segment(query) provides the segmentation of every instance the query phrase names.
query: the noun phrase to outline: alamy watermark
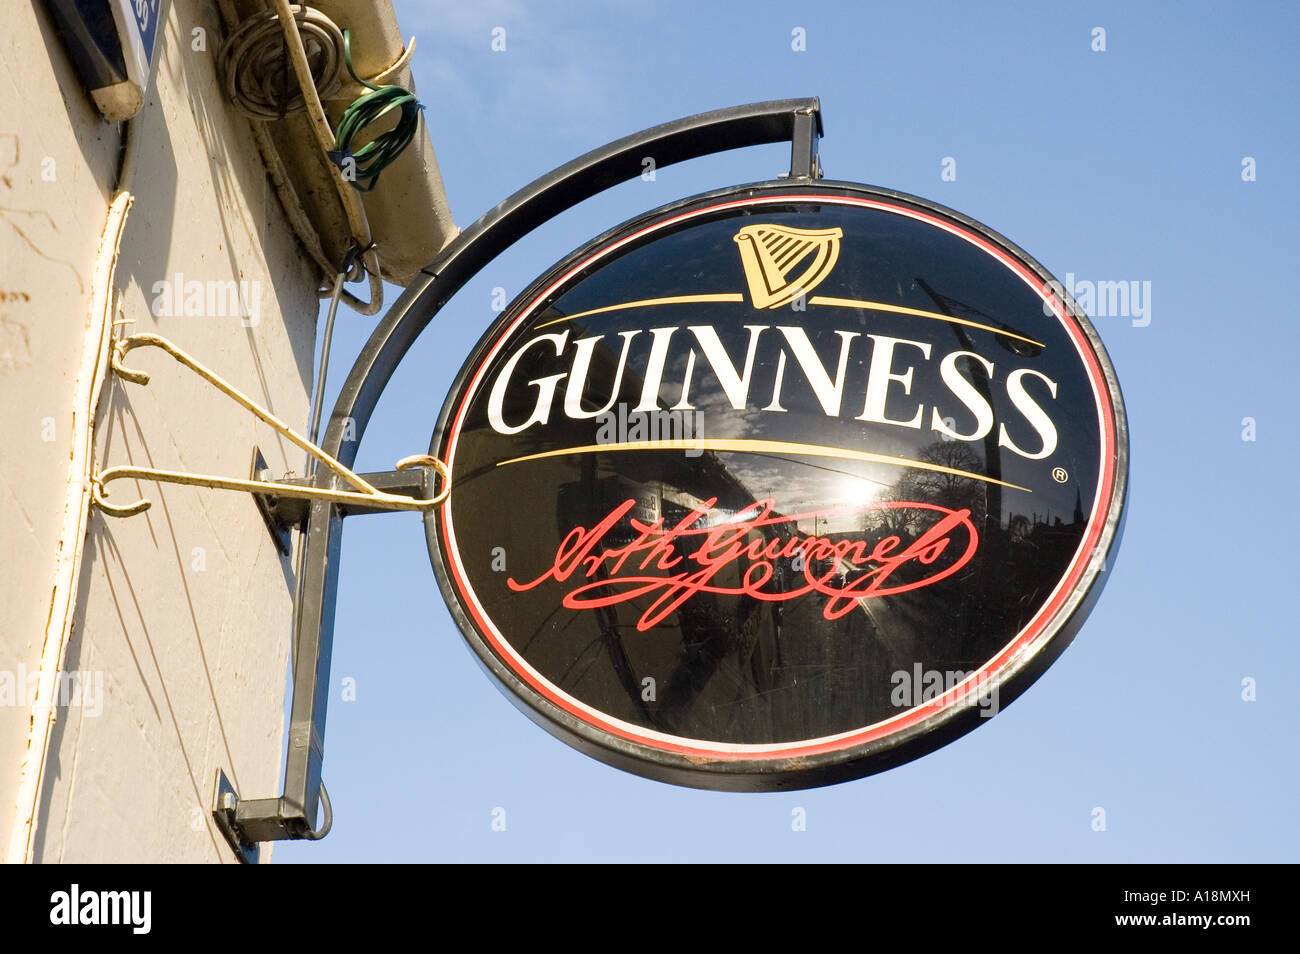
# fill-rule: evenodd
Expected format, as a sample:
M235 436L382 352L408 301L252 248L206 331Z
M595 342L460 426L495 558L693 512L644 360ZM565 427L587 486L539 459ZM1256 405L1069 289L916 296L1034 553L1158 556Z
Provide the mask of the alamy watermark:
M243 324L254 328L260 323L260 305L262 298L262 282L256 279L226 280L186 280L184 274L177 272L169 279L162 279L152 284L153 297L150 308L154 317L185 317L240 318Z
M50 895L51 908L49 918L51 924L58 926L128 926L135 935L149 934L151 930L152 891L146 890L83 890L79 884L73 882L68 890L56 891Z
M676 442L683 450L686 457L700 457L703 453L703 412L696 410L671 410L629 411L627 404L619 404L617 408L604 412L596 418L598 426L596 444L618 444L656 442Z
M57 688L53 685L54 673L45 673L44 678L51 681L45 693L39 693L43 676L40 670L29 671L21 662L14 671L0 670L0 707L34 708L39 697L50 700L49 704L59 708L75 707L84 709L87 716L98 717L103 711L103 671L65 671L57 674Z
M986 671L925 670L918 661L910 670L896 670L891 676L891 704L898 708L914 708L937 700L964 707L979 707L981 717L988 718L997 714L999 707L998 687Z
M1076 318L1085 314L1091 319L1110 317L1131 318L1133 327L1147 327L1151 321L1151 304L1152 282L1132 280L1076 280L1074 272L1067 272L1064 285L1054 280L1048 282L1047 287L1066 304L1067 310ZM1054 312L1051 302L1043 302L1043 314L1050 317Z

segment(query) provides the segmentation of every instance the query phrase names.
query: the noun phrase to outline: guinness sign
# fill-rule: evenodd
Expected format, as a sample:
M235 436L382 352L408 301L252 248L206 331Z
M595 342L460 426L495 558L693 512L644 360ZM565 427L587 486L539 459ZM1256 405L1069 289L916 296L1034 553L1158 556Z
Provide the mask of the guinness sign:
M633 772L681 784L733 790L797 788L859 777L916 757L975 727L1026 688L1067 645L1097 594L1118 536L1125 491L1127 440L1119 386L1096 333L1041 266L988 228L930 202L856 184L789 180L731 189L678 203L618 227L566 258L519 297L492 326L461 371L442 410L431 451L451 468L452 493L425 521L431 557L446 600L477 657L519 707L547 729L590 755Z

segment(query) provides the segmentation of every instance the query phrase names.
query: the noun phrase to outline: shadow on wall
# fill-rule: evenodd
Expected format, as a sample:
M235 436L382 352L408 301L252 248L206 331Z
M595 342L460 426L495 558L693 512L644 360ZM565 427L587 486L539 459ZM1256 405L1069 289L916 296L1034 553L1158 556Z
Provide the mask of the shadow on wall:
M173 76L178 88L183 88L205 149L211 186L231 278L238 281L247 277L236 254L237 235L257 236L264 256L274 251L265 240L273 228L287 235L293 234L271 186L259 153L244 127L248 121L228 106L216 62L225 31L215 6L203 6L200 25L209 34L209 67L178 69ZM308 314L296 314L279 300L280 282L268 282L268 292L276 297L274 312L282 314L297 370L305 391L310 392L314 375L314 330L318 310L314 303ZM261 358L254 324L243 324L249 351L258 379L260 402L272 412L292 418L294 413L275 406ZM189 49L190 38L186 30L175 31L170 21L167 28L168 49ZM299 288L293 277L310 286L314 277L314 266L303 266L300 276L288 276L288 288ZM300 458L300 452L277 433L281 453L288 461ZM274 261L259 260L254 264L275 276L279 270ZM259 226L255 197L263 198L262 219ZM233 153L230 148L231 138L242 147ZM301 259L295 238L291 253ZM269 302L263 302L262 312L268 311Z
M131 519L146 523L156 552L131 548L154 565L129 566L113 535L120 522L91 507L83 565L74 606L89 606L93 582L102 578L105 590L100 595L112 604L113 613L96 616L96 631L86 634L84 614L75 621L65 655L64 672L98 670L124 646L134 666L108 665L115 683L138 677L154 721L143 708L126 716L136 720L143 735L156 739L156 753L166 757L172 746L165 740L173 736L195 806L206 807L211 801L204 740L192 755L174 700L176 695L204 691L185 676L186 667L169 640L186 638L185 628L175 629L176 606L158 603L156 588L166 587L183 596L204 683L227 769L237 782L236 761L227 734L182 556L164 486L123 481L117 493L128 498L133 491L144 491L153 501L153 508ZM57 857L45 857L50 823L58 811L71 812L74 799L80 809L97 796L78 791L75 778L76 750L66 773L61 756L70 728L76 745L95 744L94 730L83 724L84 709L67 709L55 723L49 743L33 837L32 858L38 861L64 861L60 844ZM124 429L127 422L136 423L122 388L112 389L105 411L112 424L102 452L105 459L112 436L121 434L126 459L143 459L149 467L156 464L137 425L133 449ZM218 861L232 860L205 810L201 816ZM176 580L151 572L159 561L175 570ZM129 783L144 786L156 785L158 780L142 775ZM115 706L134 696L129 688L119 692ZM157 860L139 855L123 855L121 861ZM144 807L155 801L143 793L135 803ZM95 640L109 640L96 651ZM61 822L52 829L61 832L66 828Z
M228 108L217 64L225 30L220 16L213 4L173 3L159 34L154 76L141 111L132 122L137 151L132 189L135 201L119 256L116 285L125 291L133 281L148 304L155 300L157 282L174 282L172 244L199 229L205 244L217 244L224 256L224 268L213 261L199 279L239 282L270 274L258 308L261 314L282 314L296 371L306 394L313 383L317 311L315 270L304 259L295 239L288 244L266 241L271 234L293 235L242 116ZM105 124L85 91L40 0L33 0L46 50L86 164L93 171L107 204L115 188L124 126ZM263 363L256 321L243 323L243 334L259 385L252 395L274 412L292 419L302 409L277 407ZM183 126L184 112L169 119L158 92L163 84L188 106L199 141L187 149L189 129ZM276 434L284 470L301 468L301 452ZM215 213L201 221L176 221L196 204ZM186 190L202 189L210 195L188 195L179 203L180 162L185 164ZM304 286L313 290L307 311L296 302ZM194 31L203 31L202 49L195 50ZM138 325L124 330L125 335L146 330ZM270 447L263 448L269 459L276 463Z

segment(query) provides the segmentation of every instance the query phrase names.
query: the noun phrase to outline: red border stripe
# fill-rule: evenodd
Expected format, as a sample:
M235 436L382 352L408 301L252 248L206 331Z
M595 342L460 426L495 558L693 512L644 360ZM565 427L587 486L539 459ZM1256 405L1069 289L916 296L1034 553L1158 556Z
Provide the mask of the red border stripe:
M580 262L540 293L498 337L463 393L446 444L445 460L450 469L464 416L486 370L505 343L538 306L576 274L608 254L652 232L706 214L750 205L810 201L874 208L921 221L955 235L986 252L1017 275L1051 307L1084 360L1097 402L1101 437L1099 481L1085 537L1051 599L1010 643L963 683L934 700L873 725L802 745L786 743L780 748L749 746L721 750L695 740L651 736L607 721L544 679L514 664L508 643L482 611L458 559L449 500L441 506L440 521L448 566L465 607L500 660L535 691L582 722L623 739L663 751L717 760L772 761L849 749L901 732L952 707L959 706L1002 673L1017 656L1031 647L1073 595L1100 538L1115 483L1115 442L1114 411L1104 374L1082 328L1067 318L1061 302L1045 283L1007 252L963 227L915 209L878 200L839 195L787 194L759 196L721 203L666 218L611 243Z

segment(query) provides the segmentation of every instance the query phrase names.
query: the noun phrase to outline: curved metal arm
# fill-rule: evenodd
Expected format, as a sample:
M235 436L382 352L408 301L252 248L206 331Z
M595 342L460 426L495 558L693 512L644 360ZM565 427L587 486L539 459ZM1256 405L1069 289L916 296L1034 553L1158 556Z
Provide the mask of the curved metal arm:
M595 149L525 186L461 232L407 288L375 329L341 389L321 446L350 465L379 397L403 356L445 303L486 264L533 229L584 200L619 183L642 175L641 159L652 156L657 168L731 149L792 140L797 130L812 120L816 134L821 131L820 106L816 97L764 102L703 113L647 129ZM353 429L347 447L343 444L350 422Z
M658 167L737 148L783 141L792 142L792 175L816 177L818 171L813 150L821 130L820 107L816 97L766 102L703 113L644 130L591 151L525 186L458 235L415 279L378 324L349 373L332 412L321 448L351 467L362 436L380 396L403 356L448 300L492 259L539 225L605 189L642 174L641 158L651 156ZM283 795L241 804L237 824L246 841L297 838L315 819L318 806L342 521L339 508L324 500L312 504L305 536L305 557L296 595L294 683ZM326 487L329 476L319 471L316 485Z

